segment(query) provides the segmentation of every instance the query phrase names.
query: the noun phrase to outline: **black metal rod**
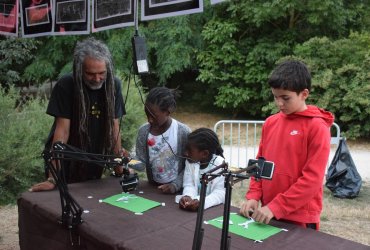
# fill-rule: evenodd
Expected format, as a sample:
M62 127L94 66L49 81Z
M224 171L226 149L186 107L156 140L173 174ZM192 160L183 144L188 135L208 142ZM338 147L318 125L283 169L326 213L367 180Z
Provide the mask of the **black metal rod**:
M201 249L204 232L204 229L202 228L204 209L205 200L207 185L208 181L206 176L207 175L203 174L201 180L201 185L199 206L198 208L197 215L196 226L194 234L192 250L199 250Z
M229 228L230 214L230 208L231 200L232 188L231 184L232 174L230 173L225 176L225 187L226 189L225 196L224 210L223 217L223 223L221 241L220 250L225 250L229 249L230 243L230 238L228 235Z

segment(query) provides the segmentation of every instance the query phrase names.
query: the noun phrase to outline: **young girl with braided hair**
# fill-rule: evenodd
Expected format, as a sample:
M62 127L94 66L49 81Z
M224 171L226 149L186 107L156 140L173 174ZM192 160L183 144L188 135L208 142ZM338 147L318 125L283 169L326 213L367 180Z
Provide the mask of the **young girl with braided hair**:
M181 157L184 153L188 134L190 133L190 128L184 124L171 117L176 108L176 98L177 94L176 90L165 87L154 87L147 96L144 107L148 122L139 128L136 144L136 157L141 163L132 168L141 171L145 169L150 183L158 187L159 190L164 193L175 193L180 191L182 187L183 177L185 165L185 159Z
M197 211L199 207L200 179L202 174L224 163L223 151L216 133L210 129L206 128L200 128L189 134L186 150L186 155L188 159L185 164L185 168L183 186L183 194L176 197L176 202L179 202L180 209L191 211ZM219 176L208 183L206 193L204 209L224 203L225 195L224 176ZM213 173L217 173L223 169L220 169Z

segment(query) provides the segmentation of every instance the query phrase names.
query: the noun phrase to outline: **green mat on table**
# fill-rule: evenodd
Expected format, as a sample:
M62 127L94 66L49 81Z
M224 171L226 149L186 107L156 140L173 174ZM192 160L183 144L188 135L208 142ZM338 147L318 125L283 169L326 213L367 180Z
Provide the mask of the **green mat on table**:
M270 225L250 221L250 219L240 216L241 215L231 213L230 215L229 228L229 232L233 233L246 238L254 240L261 241L269 237L282 231L281 229ZM214 219L207 221L206 224L209 224L221 229L223 224L223 215ZM239 225L243 223L245 225Z
M144 198L134 195L135 194L121 193L123 194L118 194L107 198L103 200L103 202L131 211L135 213L142 213L148 210L161 205L161 203Z

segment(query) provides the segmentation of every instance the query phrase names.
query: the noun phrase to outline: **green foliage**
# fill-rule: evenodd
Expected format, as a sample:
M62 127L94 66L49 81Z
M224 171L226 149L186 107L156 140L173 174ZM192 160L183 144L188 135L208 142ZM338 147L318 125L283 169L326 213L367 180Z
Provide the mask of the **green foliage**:
M133 35L133 29L123 29L121 30L114 30L109 33L109 39L106 40L107 44L110 49L113 59L115 65L115 69L120 71L126 75L129 74L132 67L133 60L131 38Z
M370 33L353 33L347 38L336 40L332 40L326 37L320 38L314 38L296 47L295 54L305 60L309 65L313 74L312 93L310 100L314 103L331 111L336 115L336 122L340 125L342 130L346 131L345 135L347 138L370 137L370 74Z
M186 69L190 69L196 67L196 55L201 47L202 40L200 34L204 21L204 16L198 15L188 15L184 16L174 17L152 21L143 27L143 33L146 38L148 50L150 71L158 77L160 83L165 83L167 79L177 72L183 71Z
M33 39L39 42L39 44L35 58L35 60L25 68L23 73L22 78L30 82L34 85L39 85L43 84L46 80L53 80L57 79L61 71L65 71L70 68L73 54L73 50L76 42L85 37L81 36L51 36L49 37L45 37Z
M123 81L123 95L126 102L125 106L127 114L124 117L120 127L121 129L122 145L126 150L132 151L136 142L137 133L140 126L145 122L146 122L146 118L142 101L140 96L139 91L144 95L143 90L140 85L135 85L132 78L129 88L128 97L127 94L128 80ZM119 73L119 74L122 79L122 73ZM145 96L142 97L145 99Z
M7 38L1 39L0 37L0 84L5 85L10 85L21 82L21 77L23 68L30 60L34 58L33 52L38 44L35 40L29 39L11 38Z
M46 103L39 99L32 99L22 106L18 105L20 98L19 94L12 87L7 95L1 87L0 92L0 146L2 150L0 152L0 204L6 204L10 202L15 202L15 198L22 192L29 188L32 184L40 181L44 178L43 171L43 160L41 155L46 137L52 123L52 118L45 115Z

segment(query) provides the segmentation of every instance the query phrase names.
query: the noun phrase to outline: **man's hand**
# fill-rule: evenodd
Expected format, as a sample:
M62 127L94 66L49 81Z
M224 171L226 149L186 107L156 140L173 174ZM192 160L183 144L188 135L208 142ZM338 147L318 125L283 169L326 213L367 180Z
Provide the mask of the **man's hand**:
M247 200L242 203L240 210L240 214L245 217L250 218L250 213L257 210L258 208L258 201L251 199L252 200Z
M162 191L163 193L170 194L174 194L176 191L176 189L174 185L172 184L164 184L159 186L158 185L158 189Z
M39 183L32 186L29 190L30 192L34 192L45 191L52 190L54 189L56 185L49 181L45 181L40 183Z

